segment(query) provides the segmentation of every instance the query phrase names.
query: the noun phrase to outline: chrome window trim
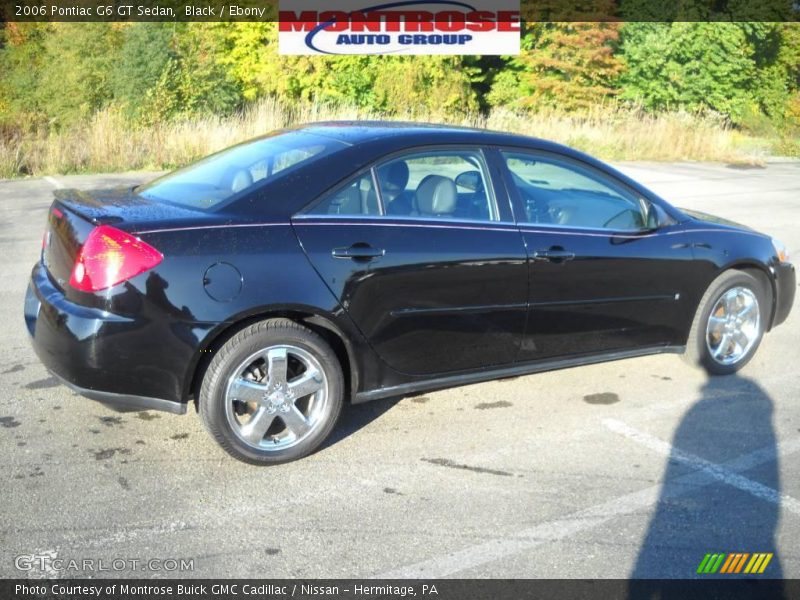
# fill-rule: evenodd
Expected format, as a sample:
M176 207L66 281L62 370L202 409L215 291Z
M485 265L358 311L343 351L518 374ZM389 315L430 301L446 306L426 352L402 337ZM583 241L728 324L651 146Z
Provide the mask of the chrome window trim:
M623 229L613 229L598 227L575 226L547 223L519 222L518 225L521 231L528 229L547 229L569 231L602 233L606 235L612 236L616 234L633 234L637 233L642 234L655 233L658 229L645 228Z
M293 224L300 226L345 226L382 227L396 227L442 229L498 232L520 234L518 226L514 223L503 221L454 220L446 219L421 219L414 217L404 218L372 216L324 215L304 215L293 218Z
M292 216L292 221L321 221L328 220L337 221L348 220L371 221L378 225L387 224L393 221L398 221L407 222L411 224L417 223L439 225L453 224L454 225L462 224L467 225L494 225L517 228L517 224L509 221L470 219L458 219L411 216L381 215L372 215L320 214L303 213Z

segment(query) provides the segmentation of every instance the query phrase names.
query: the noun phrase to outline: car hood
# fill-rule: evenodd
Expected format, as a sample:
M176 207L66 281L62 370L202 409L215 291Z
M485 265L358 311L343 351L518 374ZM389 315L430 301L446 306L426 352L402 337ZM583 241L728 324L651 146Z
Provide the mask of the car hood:
M680 208L681 211L695 220L722 226L744 230L753 231L753 229L745 225L714 215L684 208Z

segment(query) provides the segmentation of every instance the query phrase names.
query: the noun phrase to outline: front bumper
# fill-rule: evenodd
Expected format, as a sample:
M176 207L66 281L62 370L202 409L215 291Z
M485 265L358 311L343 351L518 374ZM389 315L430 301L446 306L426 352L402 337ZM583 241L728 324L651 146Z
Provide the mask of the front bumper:
M25 300L25 319L35 352L46 368L66 385L80 394L120 411L157 410L178 414L187 413L187 403L180 401L178 392L183 374L180 369L167 369L158 353L158 343L142 324L133 319L98 309L81 306L71 302L53 285L41 264L37 264L32 273ZM150 362L135 360L125 344L141 343L141 336L150 336ZM169 395L178 397L170 400Z
M774 327L784 322L790 313L794 301L796 290L796 275L794 266L790 263L781 262L772 268L775 284L776 293L775 304L775 311L771 326Z

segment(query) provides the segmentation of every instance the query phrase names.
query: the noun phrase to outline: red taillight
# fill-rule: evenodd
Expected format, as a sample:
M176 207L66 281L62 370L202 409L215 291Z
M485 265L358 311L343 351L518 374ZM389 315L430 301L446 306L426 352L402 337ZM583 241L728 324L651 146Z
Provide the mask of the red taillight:
M105 289L127 280L156 266L162 261L163 255L150 245L127 233L110 226L102 225L91 231L77 256L70 280L70 286L85 292L92 292Z

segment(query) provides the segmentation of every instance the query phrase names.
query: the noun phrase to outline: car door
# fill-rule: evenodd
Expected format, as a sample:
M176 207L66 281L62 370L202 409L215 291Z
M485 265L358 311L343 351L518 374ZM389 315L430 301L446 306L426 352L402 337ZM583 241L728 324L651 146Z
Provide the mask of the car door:
M656 202L645 198L613 175L581 161L559 154L508 149L498 153L514 202L515 212L528 251L530 284L529 317L520 355L522 361L685 343L686 320L692 313L691 299L692 255L682 230Z
M414 375L428 375L511 363L516 357L524 331L527 308L527 257L520 233L514 224L507 195L499 196L493 183L502 176L488 168L483 151L477 148L419 149L396 155L358 174L293 219L293 226L309 260L384 362L396 372Z

